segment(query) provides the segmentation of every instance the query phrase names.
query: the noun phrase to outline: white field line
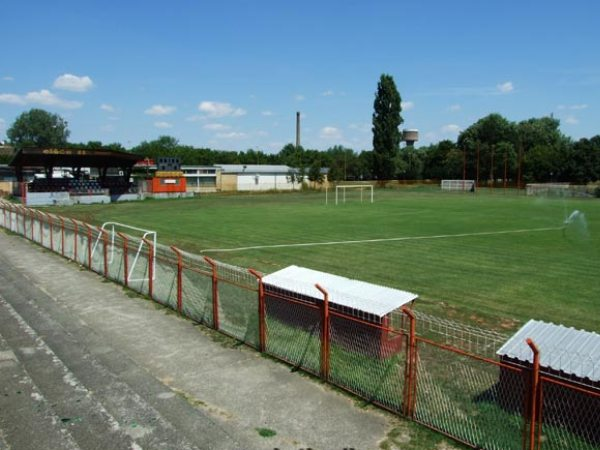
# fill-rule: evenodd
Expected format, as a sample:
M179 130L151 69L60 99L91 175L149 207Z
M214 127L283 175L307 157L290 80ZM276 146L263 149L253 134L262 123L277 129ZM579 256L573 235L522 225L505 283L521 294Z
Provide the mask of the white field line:
M262 249L281 248L304 247L340 245L384 242L437 239L468 237L509 234L537 232L554 231L562 230L564 227L548 227L544 228L522 229L470 233L452 234L421 236L416 236L359 240L335 241L282 244L260 245L233 248L211 249L205 249L200 251L200 253L217 252L233 252Z

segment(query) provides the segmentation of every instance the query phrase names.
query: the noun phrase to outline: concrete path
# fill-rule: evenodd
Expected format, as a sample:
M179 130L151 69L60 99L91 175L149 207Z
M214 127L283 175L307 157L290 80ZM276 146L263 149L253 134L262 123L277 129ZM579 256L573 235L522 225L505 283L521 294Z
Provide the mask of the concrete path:
M234 345L231 340L182 318L148 301L129 294L117 285L19 237L0 231L0 449L345 449L377 449L397 420L374 409L359 409L352 399L246 347Z

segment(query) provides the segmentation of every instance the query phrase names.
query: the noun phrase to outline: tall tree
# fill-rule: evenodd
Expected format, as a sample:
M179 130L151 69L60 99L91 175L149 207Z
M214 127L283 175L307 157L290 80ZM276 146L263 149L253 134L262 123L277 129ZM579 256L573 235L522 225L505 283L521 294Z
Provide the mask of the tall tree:
M385 180L394 178L396 170L394 161L399 151L401 137L399 127L403 122L401 115L401 98L392 76L383 73L380 78L375 96L374 107L374 111L372 120L373 142L373 171L375 176L380 180Z
M40 147L44 148L65 146L70 133L67 122L57 114L53 114L41 109L32 109L21 114L7 131L7 136L12 144L15 148L34 147Z

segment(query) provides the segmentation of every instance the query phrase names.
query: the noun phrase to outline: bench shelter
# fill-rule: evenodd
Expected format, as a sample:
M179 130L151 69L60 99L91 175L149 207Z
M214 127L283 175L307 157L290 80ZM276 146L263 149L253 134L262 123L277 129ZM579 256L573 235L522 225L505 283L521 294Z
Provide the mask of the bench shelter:
M331 315L331 342L347 348L357 349L372 356L385 357L400 350L402 334L391 332L390 328L400 329L400 324L393 324L394 312L398 312L404 306L411 306L418 296L413 293L348 278L307 268L293 265L263 277L264 294L267 316L279 320L295 327L300 327L310 331L314 326L319 309L323 307L324 295L316 286L317 284L327 291L329 308ZM308 308L300 308L303 303Z

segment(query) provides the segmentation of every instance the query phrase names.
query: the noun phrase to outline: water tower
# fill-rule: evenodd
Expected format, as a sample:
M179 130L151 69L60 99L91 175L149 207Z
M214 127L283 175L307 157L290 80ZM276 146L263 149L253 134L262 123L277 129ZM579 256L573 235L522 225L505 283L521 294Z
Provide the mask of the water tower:
M402 141L406 142L407 147L408 146L413 147L415 142L418 141L419 135L419 133L417 129L405 129L402 133Z

